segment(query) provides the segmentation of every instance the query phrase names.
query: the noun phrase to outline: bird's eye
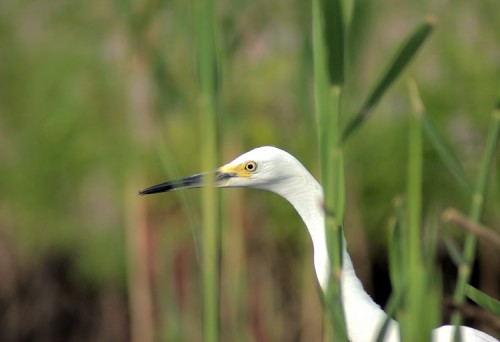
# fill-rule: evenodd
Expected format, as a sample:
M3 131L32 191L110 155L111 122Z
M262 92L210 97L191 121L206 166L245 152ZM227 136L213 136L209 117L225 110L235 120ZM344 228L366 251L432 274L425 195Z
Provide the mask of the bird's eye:
M245 170L252 172L253 172L257 169L257 165L254 161L250 161L245 164Z

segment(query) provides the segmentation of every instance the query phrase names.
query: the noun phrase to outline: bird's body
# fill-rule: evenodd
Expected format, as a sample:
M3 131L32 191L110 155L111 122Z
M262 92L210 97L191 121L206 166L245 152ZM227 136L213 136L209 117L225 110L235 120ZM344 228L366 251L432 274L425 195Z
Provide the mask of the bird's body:
M325 293L327 289L330 266L325 235L325 216L323 206L323 191L321 186L299 161L287 152L274 147L265 146L249 151L219 169L216 174L215 186L222 187L247 187L272 191L283 197L291 203L303 220L311 237L313 248L313 258L315 270L321 288ZM365 291L360 281L356 275L349 255L344 246L343 253L343 269L341 274L342 298L347 326L347 330L350 341L364 342L375 341L381 326L387 318L386 314L371 298ZM182 188L201 186L203 175L195 175L182 180L163 183L144 190L139 194L146 194L166 191ZM493 337L468 327L461 327L462 341L498 341ZM443 326L434 330L432 341L453 341L453 326ZM400 341L398 323L391 319L385 336L385 341Z

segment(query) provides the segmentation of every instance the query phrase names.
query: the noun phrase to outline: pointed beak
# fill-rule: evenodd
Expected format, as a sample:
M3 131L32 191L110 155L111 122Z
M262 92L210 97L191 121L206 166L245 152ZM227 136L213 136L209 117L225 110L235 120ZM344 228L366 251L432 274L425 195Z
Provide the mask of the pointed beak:
M207 178L208 174L196 174L194 175L175 180L169 181L152 186L138 192L139 195L145 195L157 193L173 191L174 190L181 189L198 188L204 186L205 179ZM236 173L229 172L223 172L220 170L215 171L215 186L218 187L224 186L227 180L236 176Z

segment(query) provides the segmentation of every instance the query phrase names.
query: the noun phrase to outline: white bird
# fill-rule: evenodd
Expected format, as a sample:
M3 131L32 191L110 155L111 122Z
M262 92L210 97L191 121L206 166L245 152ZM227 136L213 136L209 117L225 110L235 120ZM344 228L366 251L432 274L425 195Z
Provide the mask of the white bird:
M330 265L325 234L325 215L323 207L323 189L315 179L297 159L288 153L275 147L263 146L245 153L217 170L215 176L215 187L243 187L269 190L283 197L292 204L304 222L311 237L313 245L313 260L317 279L323 291L327 290ZM342 297L349 340L355 342L364 342L375 341L380 328L387 317L386 313L377 305L365 291L353 268L351 259L343 243L343 271L341 275ZM142 195L163 192L185 188L194 188L203 186L204 174L196 174L188 177L155 185L138 193ZM468 327L461 327L462 341L497 341L497 339L482 332ZM453 341L453 326L443 326L433 330L432 341ZM400 341L398 323L391 319L385 337L385 341Z

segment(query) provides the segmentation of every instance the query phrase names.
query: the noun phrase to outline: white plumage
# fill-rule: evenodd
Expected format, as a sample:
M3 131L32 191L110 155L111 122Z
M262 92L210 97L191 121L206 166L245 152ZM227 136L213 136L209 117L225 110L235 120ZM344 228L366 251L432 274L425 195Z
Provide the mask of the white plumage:
M311 237L313 245L313 260L318 281L323 291L327 290L327 280L329 275L330 263L328 256L324 227L325 221L323 206L323 192L321 186L297 159L288 153L275 147L265 146L249 151L219 169L216 178L216 187L244 187L261 189L271 191L283 197L291 203L303 220ZM375 340L382 324L386 319L387 315L371 298L364 290L362 284L356 275L349 255L344 246L343 255L343 271L341 277L341 283L343 291L343 302L349 339L354 342L367 342ZM199 174L179 180L163 183L144 190L139 194L145 194L161 192L190 187L197 187L202 185L203 175ZM467 327L461 327L462 341L498 341L495 338L477 330ZM446 342L453 341L453 326L443 326L433 330L433 341ZM399 324L391 319L386 335L385 341L399 341Z

